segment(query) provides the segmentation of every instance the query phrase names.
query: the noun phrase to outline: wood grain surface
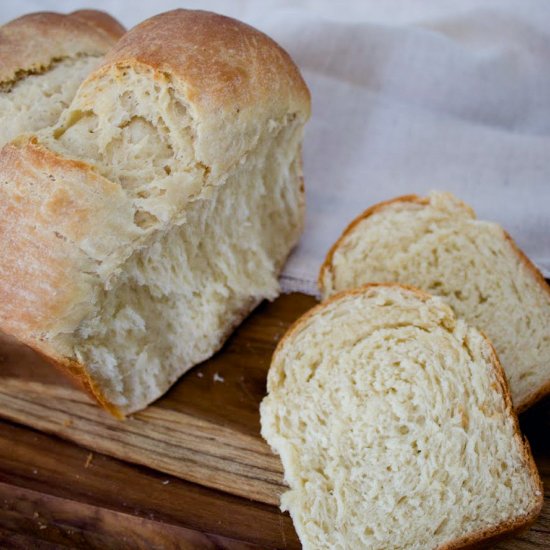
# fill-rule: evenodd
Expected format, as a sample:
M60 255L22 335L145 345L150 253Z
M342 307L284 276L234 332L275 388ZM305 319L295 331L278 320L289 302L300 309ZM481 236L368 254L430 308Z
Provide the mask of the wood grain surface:
M144 411L123 422L111 418L28 349L4 337L0 342L0 416L6 420L0 422L0 547L18 548L71 546L97 548L300 548L288 514L281 514L276 507L284 485L280 463L260 437L258 406L265 392L266 375L272 351L288 326L315 303L314 298L294 293L261 305L215 357L185 375L167 395ZM531 444L545 487L545 507L535 525L529 530L494 547L501 549L550 548L550 400L546 400L521 416L521 425Z

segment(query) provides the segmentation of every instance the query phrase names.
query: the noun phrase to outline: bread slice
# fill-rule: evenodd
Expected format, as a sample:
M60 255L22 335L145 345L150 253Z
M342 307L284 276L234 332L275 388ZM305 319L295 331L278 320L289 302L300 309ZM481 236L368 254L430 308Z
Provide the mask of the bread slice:
M540 273L502 228L494 223L477 220L472 209L450 194L434 192L425 198L406 196L373 206L352 222L330 251L320 271L319 284L322 296L326 298L339 291L356 287L368 282L396 282L413 285L427 292L441 296L454 310L457 315L486 333L494 344L509 381L515 406L521 412L550 391L550 288Z
M281 497L282 509L289 511L304 549L405 549L456 548L490 539L526 526L539 514L543 500L542 486L527 443L522 440L502 369L489 341L477 330L466 325L440 299L400 285L370 285L342 293L309 311L290 328L274 353L268 377L268 394L261 404L262 435L281 458L289 490Z
M114 19L104 12L93 10L80 10L67 15L49 12L32 13L14 20L0 27L0 147L24 132L36 131L56 123L61 113L71 102L78 87L89 73L98 65L100 60L124 33L125 29Z
M232 330L261 300L278 296L278 274L302 230L304 205L300 155L303 126L309 115L310 93L290 57L267 36L235 20L207 12L178 10L151 18L127 33L99 67L85 80L57 127L6 144L0 156L0 328L24 341L79 378L106 408L119 416L141 409L164 393L180 375L218 350Z

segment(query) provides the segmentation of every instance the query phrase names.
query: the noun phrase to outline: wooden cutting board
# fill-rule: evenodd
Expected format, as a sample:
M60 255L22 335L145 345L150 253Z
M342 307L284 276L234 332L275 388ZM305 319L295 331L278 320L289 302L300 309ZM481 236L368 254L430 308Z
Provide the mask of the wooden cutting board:
M0 424L0 493L5 507L0 509L0 538L26 547L29 540L41 539L57 543L78 541L92 547L128 546L120 540L148 541L145 546L204 548L285 547L299 547L289 518L276 509L284 485L281 464L259 435L259 404L265 393L266 375L272 352L289 325L316 302L312 297L293 293L261 305L239 329L215 357L186 374L168 394L147 409L123 422L113 419L30 350L3 336L0 340L0 416L8 421ZM531 442L544 479L550 479L550 410L548 400L526 414L522 422ZM499 548L550 548L550 497L547 483L545 509L536 526L519 538L501 544ZM57 438L77 443L80 448Z

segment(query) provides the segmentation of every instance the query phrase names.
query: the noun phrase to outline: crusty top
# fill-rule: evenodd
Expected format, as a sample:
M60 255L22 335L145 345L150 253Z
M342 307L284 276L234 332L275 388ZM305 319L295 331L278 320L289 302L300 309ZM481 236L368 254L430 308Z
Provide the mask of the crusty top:
M94 10L80 10L67 15L50 12L41 12L29 14L16 19L0 27L0 84L6 85L17 80L21 75L43 71L53 62L68 57L75 57L83 54L101 56L105 54L125 32L124 27L109 15L103 12Z
M116 42L125 34L126 30L124 26L117 20L107 13L99 10L89 9L81 9L73 12L66 17L84 21L87 24L96 28L96 30L105 32L109 36L111 40Z
M309 111L310 95L298 69L288 54L270 38L261 32L239 21L212 12L177 9L148 19L128 32L110 52L106 57L101 68L90 75L89 80L93 80L110 66L131 66L142 65L164 74L170 75L175 86L189 102L206 110L212 110L229 105L238 105L241 109L252 105L256 108L261 102L278 100L288 106L289 100L295 101L297 110Z
M285 117L305 123L310 113L310 93L298 69L288 54L270 38L261 32L239 21L207 11L178 9L152 17L129 31L106 56L99 67L83 82L71 106L67 111L64 124L79 118L79 113L97 110L108 103L100 101L104 91L116 85L124 85L128 72L142 73L162 84L168 83L176 99L193 120L194 155L200 164L206 166L213 180L221 180L224 174L254 147L255 140L262 128L274 122L281 123Z

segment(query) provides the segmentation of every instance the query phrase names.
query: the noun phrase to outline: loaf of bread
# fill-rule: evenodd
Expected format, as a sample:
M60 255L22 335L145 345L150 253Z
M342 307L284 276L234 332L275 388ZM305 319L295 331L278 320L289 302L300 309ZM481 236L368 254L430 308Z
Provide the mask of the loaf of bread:
M454 310L457 315L486 333L494 344L509 381L515 406L520 412L550 391L550 288L538 270L518 248L508 234L495 223L477 220L472 209L448 193L432 193L427 197L405 196L371 207L352 222L330 251L321 269L319 281L322 296L326 298L339 291L356 287L368 282L396 282L412 285L442 297Z
M281 458L289 490L282 497L282 508L290 512L304 549L413 549L456 548L487 541L530 524L539 513L543 500L542 486L527 443L522 440L502 369L489 341L476 329L466 326L441 299L398 285L370 285L341 293L307 313L293 325L276 348L268 376L268 394L261 405L262 435Z
M301 169L301 140L310 105L309 91L289 55L264 34L235 20L208 12L177 10L151 18L127 33L82 85L57 126L16 139L0 152L0 329L15 336L79 378L105 408L119 416L141 409L165 392L180 375L218 350L234 327L264 298L273 299L279 292L278 275L303 226L304 196Z
M69 105L82 81L98 65L100 60L125 32L124 28L114 19L105 13L93 10L80 10L67 15L47 12L25 15L0 27L0 147L22 133L36 131L56 123L62 111Z

